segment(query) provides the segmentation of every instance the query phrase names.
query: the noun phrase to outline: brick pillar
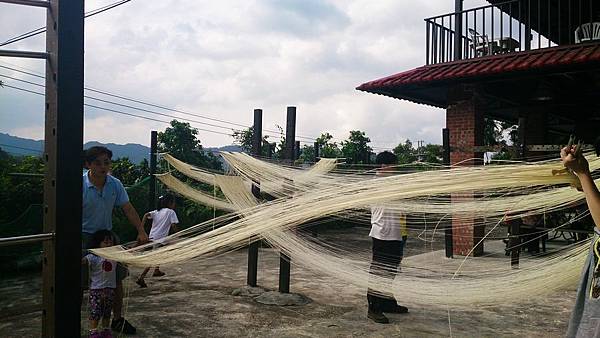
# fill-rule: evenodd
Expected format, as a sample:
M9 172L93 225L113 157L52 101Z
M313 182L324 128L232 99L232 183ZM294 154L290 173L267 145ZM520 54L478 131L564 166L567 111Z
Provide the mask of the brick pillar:
M450 156L450 163L453 165L459 164L468 166L481 164L482 153L475 153L471 147L483 145L484 116L482 110L477 105L475 97L470 99L458 101L448 106L446 116L446 126L449 130L451 151ZM459 255L466 255L483 236L485 230L483 226L476 226L474 216L468 214L463 213L453 215L452 223L453 245L453 253ZM474 196L473 192L465 192L450 195L453 202L473 200ZM475 248L472 254L476 256L483 254L483 242ZM479 161L472 161L471 158L477 158Z

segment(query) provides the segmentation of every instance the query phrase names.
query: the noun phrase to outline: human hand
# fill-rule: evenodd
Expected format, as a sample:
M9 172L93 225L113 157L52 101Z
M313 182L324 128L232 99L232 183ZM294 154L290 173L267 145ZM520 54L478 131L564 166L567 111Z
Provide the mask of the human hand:
M409 236L404 235L406 236L402 236L402 240L404 243L405 245L408 237Z
M138 232L137 241L138 245L144 244L149 242L149 240L148 236L144 230Z
M563 165L577 174L584 174L589 173L589 165L586 159L582 154L582 144L573 145L573 139L571 138L568 145L566 147L562 148L560 154Z

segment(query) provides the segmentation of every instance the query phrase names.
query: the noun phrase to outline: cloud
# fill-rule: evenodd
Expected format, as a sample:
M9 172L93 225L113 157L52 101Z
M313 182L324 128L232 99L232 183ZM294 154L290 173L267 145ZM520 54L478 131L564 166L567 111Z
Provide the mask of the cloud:
M275 124L284 126L286 105L298 106L297 134L315 137L327 130L338 139L346 139L350 130L364 130L376 146L391 147L407 138L441 143L441 129L445 123L443 110L357 91L353 88L364 82L424 65L425 18L451 11L453 3L443 0L416 2L389 0L302 0L231 0L200 2L177 0L149 1L134 0L129 3L86 20L85 67L87 86L221 120L251 125L253 108L264 109L264 128L273 130ZM137 142L148 145L149 129L163 130L167 125L86 108L85 139L120 143ZM0 88L0 132L13 132L20 136L29 135L43 126L38 97ZM0 31L6 39L45 24L43 15L29 16L17 6L0 4ZM229 144L232 138L214 133L200 132L202 144L210 146ZM32 39L15 44L15 48L39 50L44 48L43 39ZM43 63L34 61L8 60L43 73ZM112 108L163 120L171 119L122 107ZM86 1L86 10L108 5L109 0ZM161 110L165 113L214 124L218 122ZM229 131L192 122L195 127ZM7 112L18 113L7 119ZM0 66L7 60L0 57ZM20 75L25 79L42 80ZM145 109L160 110L146 105ZM0 74L10 75L0 68Z

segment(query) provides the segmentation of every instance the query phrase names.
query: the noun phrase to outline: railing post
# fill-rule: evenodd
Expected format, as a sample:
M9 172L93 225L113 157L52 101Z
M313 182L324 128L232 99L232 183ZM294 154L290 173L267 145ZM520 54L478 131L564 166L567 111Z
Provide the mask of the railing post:
M455 9L454 36L454 61L461 60L462 58L462 20L463 0L455 0Z
M259 251L260 240L256 240L249 244L248 251L248 260L247 281L247 285L253 287L257 287L258 250ZM257 156L261 155L262 135L262 109L254 109L254 116L253 133L252 142L252 155ZM258 185L261 182L255 182L252 186L252 194L257 197L260 195L260 189Z
M44 196L44 233L55 233L54 240L45 242L43 246L43 292L42 337L79 337L81 333L81 311L80 307L81 285L82 158L83 134L84 28L84 1L50 0L47 12L46 51L48 55L46 63L45 124L45 142L44 159L45 163Z
M527 51L531 50L532 29L531 28L531 0L527 0L527 3L525 7L525 37L525 50Z

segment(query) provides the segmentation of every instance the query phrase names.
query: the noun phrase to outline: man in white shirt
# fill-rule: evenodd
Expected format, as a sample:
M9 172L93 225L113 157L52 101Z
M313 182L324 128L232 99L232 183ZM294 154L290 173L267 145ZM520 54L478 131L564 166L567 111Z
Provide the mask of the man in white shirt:
M404 215L383 205L376 205L371 208L371 221L372 227L369 235L372 239L372 261L370 269L370 274L380 277L389 278L391 283L396 275L398 267L403 256L403 250L406 239L406 219ZM388 319L383 312L394 313L408 313L408 308L397 304L396 300L392 294L387 293L369 288L367 293L368 307L368 318L378 323L389 323ZM378 177L386 176L392 174L397 160L396 156L388 150L378 154L376 158L376 163L382 166L377 172Z

